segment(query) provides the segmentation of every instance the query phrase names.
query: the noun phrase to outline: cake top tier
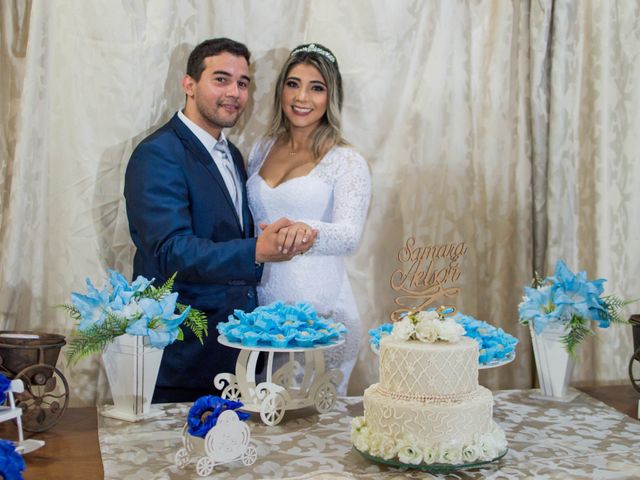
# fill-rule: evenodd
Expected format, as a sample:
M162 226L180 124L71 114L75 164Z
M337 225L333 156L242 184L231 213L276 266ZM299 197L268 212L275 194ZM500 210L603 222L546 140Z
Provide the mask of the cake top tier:
M426 343L416 340L405 340L388 336L381 339L380 347L380 384L383 389L396 394L400 394L442 398L447 397L454 399L463 397L474 392L478 385L478 345L476 341L464 336L456 343L440 341L433 343Z

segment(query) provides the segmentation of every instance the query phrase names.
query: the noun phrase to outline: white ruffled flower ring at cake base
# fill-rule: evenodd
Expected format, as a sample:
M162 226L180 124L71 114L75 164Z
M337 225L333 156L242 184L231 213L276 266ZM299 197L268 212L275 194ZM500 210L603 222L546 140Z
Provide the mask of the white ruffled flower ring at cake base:
M531 287L524 287L524 295L519 307L520 324L529 325L541 394L541 398L567 402L571 400L579 393L569 391L569 386L575 362L577 348L584 339L596 333L592 327L595 323L599 328L607 328L612 323L625 323L619 313L622 308L632 302L623 300L613 295L604 296L604 279L588 280L586 272L582 271L574 274L561 259L557 261L554 275L541 279L536 274Z

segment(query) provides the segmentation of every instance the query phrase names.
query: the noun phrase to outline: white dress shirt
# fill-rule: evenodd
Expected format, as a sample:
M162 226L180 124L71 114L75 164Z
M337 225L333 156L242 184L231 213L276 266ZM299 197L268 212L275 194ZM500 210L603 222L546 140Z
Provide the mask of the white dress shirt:
M179 109L178 117L200 141L211 156L223 179L232 200L234 204L241 228L243 228L242 209L243 205L242 196L242 186L239 175L228 147L227 140L221 130L219 139L216 139L210 134L191 120ZM216 146L223 149L226 154L226 158L222 153L215 149ZM229 168L225 167L225 162L229 162Z

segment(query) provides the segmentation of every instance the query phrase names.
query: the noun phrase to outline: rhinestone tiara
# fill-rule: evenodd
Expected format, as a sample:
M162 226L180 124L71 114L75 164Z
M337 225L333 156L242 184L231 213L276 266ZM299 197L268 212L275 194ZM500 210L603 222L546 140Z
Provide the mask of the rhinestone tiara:
M314 53L322 55L333 63L337 63L335 57L328 51L312 43L303 47L297 48L292 51L290 55L291 56L295 55L302 52L309 53Z

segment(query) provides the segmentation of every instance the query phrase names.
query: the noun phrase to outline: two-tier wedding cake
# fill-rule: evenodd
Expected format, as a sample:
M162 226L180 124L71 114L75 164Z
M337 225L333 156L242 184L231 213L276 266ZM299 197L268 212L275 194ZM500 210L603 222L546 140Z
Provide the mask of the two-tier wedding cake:
M493 421L493 397L491 392L478 384L478 342L464 336L464 329L452 319L444 317L433 311L409 315L394 325L392 333L380 340L380 382L370 386L364 393L364 417L355 418L352 425L352 440L357 450L387 460L393 459L406 464L448 464L457 465L492 460L504 453L507 447L504 431Z

